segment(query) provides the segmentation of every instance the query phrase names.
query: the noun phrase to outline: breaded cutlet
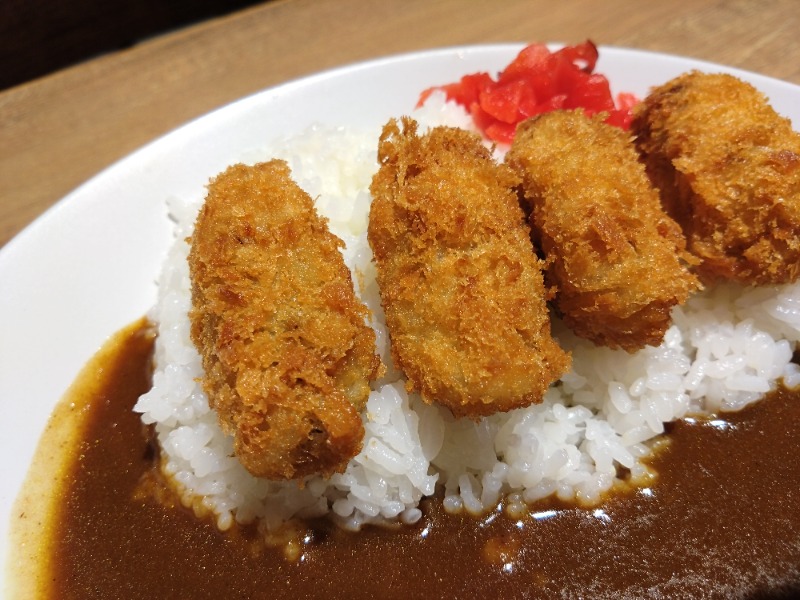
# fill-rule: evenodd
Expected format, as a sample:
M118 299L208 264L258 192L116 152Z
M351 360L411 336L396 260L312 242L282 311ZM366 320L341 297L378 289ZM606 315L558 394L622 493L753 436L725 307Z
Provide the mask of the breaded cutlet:
M671 321L670 310L687 300L691 292L699 287L697 279L687 268L688 255L680 228L661 208L658 195L645 174L629 135L621 129L604 123L602 115L588 118L582 110L550 112L527 120L518 126L515 138L505 160L521 176L524 199L530 204L532 229L548 262L546 282L557 288L554 303L565 322L576 334L597 344L633 352L647 345L659 345Z
M189 262L192 286L191 338L201 354L204 369L203 386L224 430L234 436L235 454L253 475L273 479L293 479L341 471L362 446L364 431L360 414L370 393L370 383L383 367L375 353L375 333L367 324L368 310L355 296L351 276L339 250L344 244L328 230L327 221L316 213L311 197L293 182L286 162L275 160L253 166L234 165L211 181L191 239Z
M530 233L514 189L519 180L506 166L496 164L476 134L453 128L437 127L419 136L415 120L403 118L402 125L393 119L385 126L379 141L379 168L370 187L373 198L369 218L368 239L375 258L379 288L391 342L393 361L406 373L408 389L419 392L424 400L445 405L457 416L477 417L541 402L546 389L569 368L570 359L551 336L550 321L540 263L531 244Z
M681 226L687 239L687 248L701 260L697 270L704 280L730 280L746 284L778 284L796 281L800 275L800 133L794 131L789 120L777 114L764 95L751 85L731 75L691 71L654 88L634 112L632 130L651 179L660 190L665 208Z

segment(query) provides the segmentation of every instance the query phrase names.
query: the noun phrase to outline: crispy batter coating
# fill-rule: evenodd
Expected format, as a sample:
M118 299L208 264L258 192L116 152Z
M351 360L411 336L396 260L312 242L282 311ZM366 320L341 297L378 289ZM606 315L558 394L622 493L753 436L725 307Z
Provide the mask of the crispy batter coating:
M480 416L540 402L548 386L569 368L570 359L552 338L540 262L535 255L523 214L513 189L518 180L507 167L496 164L475 134L441 126L419 137L415 121L404 117L402 133L394 119L385 126L379 144L380 169L371 182L372 201L368 233L377 268L377 278L391 340L393 361L406 373L408 389L419 391L426 402L436 401L450 408L455 416Z
M597 344L634 352L646 345L658 345L670 323L670 309L683 302L700 285L681 260L690 256L684 250L685 242L678 226L660 207L658 194L647 178L629 136L618 128L602 123L602 117L589 118L581 111L556 111L528 120L519 126L505 161L522 177L524 195L531 206L531 221L534 232L548 261L546 281L558 288L555 303L565 322L576 334Z
M682 227L687 239L687 248L701 260L698 270L704 280L724 279L749 284L785 283L795 281L800 273L800 134L792 130L790 122L776 113L763 95L750 85L730 75L688 72L654 89L636 110L632 128L651 179L660 190L665 208Z
M369 394L369 383L382 367L375 353L375 334L365 323L369 311L355 297L351 277L339 250L344 244L327 229L327 221L316 214L311 198L292 181L287 163L277 160L252 166L234 165L211 182L192 237L189 262L192 285L191 337L201 354L205 373L203 386L224 430L234 435L236 456L253 475L274 479L300 478L310 474L339 472L361 448L364 432L360 414Z

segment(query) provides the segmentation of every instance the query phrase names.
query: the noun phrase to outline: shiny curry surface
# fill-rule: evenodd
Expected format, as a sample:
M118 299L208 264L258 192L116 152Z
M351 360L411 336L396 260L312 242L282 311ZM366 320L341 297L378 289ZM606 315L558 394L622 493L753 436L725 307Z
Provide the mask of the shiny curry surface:
M150 384L153 334L142 324L117 338L84 417L77 451L69 466L51 516L42 564L43 597L50 599L125 598L445 598L468 597L526 598L549 597L792 597L800 588L800 391L781 390L742 412L702 420L684 419L669 427L667 447L651 462L658 476L649 487L612 496L597 508L580 508L553 501L537 502L524 519L512 519L499 509L483 518L446 514L437 498L423 502L424 518L417 525L396 529L370 527L358 533L344 532L324 521L308 523L289 561L285 548L266 547L253 527L239 527L225 533L172 500L161 484L157 469L158 453L151 433L130 408Z

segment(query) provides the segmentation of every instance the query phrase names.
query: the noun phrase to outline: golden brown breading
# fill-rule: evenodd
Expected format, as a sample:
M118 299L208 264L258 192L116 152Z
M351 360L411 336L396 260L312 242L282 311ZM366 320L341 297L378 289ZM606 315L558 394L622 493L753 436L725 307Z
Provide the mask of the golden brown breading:
M235 452L244 466L254 475L275 479L299 478L310 474L339 472L361 448L364 432L360 414L369 394L369 383L382 367L375 353L375 334L365 323L369 311L355 297L351 277L339 250L344 244L328 230L327 221L316 214L311 198L292 181L287 163L276 160L252 166L233 165L211 182L192 237L189 263L192 282L191 336L202 356L205 373L203 385L224 431L235 435Z
M394 120L384 127L379 144L380 169L373 179L368 239L375 257L378 283L391 340L393 359L408 378L407 388L419 391L426 402L436 401L450 408L456 416L480 416L540 402L548 386L569 368L570 359L551 337L540 262L534 254L524 216L512 187L519 181L508 168L495 163L476 135L457 129L438 127L423 136L417 135L417 123L405 117L402 133Z
M602 117L589 118L581 111L555 111L521 123L505 160L522 177L524 194L532 207L531 221L534 232L548 261L547 282L557 287L555 303L566 323L578 335L601 345L633 351L648 345L658 345L670 323L670 309L683 301L700 285L683 263L685 242L678 226L661 209L657 192L650 184L628 135L618 128L602 123Z
M687 239L687 248L700 259L699 273L706 281L721 278L748 284L782 283L796 281L800 272L800 134L792 130L790 122L776 113L763 95L750 85L730 75L692 72L682 75L653 90L636 110L632 128L637 137L637 144L645 158L648 174L661 191L663 205L682 227Z

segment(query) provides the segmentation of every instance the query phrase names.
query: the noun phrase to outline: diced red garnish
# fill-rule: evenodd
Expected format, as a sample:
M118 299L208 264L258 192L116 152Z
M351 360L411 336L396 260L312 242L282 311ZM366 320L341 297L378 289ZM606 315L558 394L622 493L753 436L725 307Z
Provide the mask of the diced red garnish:
M552 53L544 44L529 44L494 78L484 72L466 75L458 82L433 87L422 92L418 104L422 105L434 90L442 90L448 99L465 107L471 114L476 127L492 140L503 143L511 143L518 123L532 116L553 110L582 108L587 114L607 113L606 122L628 130L632 117L632 109L639 100L630 93L619 94L615 105L606 76L594 72L598 57L597 47L589 40L580 44L564 47Z
M502 84L482 91L479 96L479 104L484 111L499 121L506 123L515 124L520 120L520 115L525 112L530 112L536 104L536 98L531 89L520 79L506 84Z
M541 73L547 71L549 63L552 57L550 50L543 44L530 44L523 49L515 58L498 76L498 80L502 82L506 82L521 78L525 78L534 73Z
M573 46L566 46L553 53L557 56L565 58L568 61L576 65L580 62L584 62L585 66L581 70L587 73L592 73L598 59L599 55L597 48L589 39L584 42Z
M516 127L516 124L504 123L497 121L488 125L485 130L486 135L491 139L498 142L509 144L513 141Z
M621 110L629 110L638 104L639 100L634 94L622 92L617 95L617 107Z
M477 102L480 92L495 85L495 83L489 74L484 72L480 72L463 76L459 82L429 88L423 91L417 104L417 107L421 106L434 91L439 90L444 91L448 99L456 102L465 107L469 107L472 103Z

